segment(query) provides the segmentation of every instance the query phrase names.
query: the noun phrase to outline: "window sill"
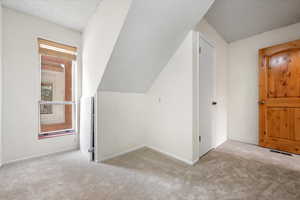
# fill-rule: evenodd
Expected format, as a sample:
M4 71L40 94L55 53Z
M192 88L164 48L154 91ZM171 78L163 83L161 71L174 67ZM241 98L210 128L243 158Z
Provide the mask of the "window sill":
M42 134L38 136L39 141L41 139L45 139L57 137L72 135L75 135L76 134L75 131L61 131L63 132L59 132L52 134Z

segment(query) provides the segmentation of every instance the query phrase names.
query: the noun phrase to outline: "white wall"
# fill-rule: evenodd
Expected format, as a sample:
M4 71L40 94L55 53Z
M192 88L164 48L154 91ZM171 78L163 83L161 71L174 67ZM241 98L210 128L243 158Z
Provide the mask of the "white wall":
M204 19L199 22L195 29L198 31L208 40L215 45L215 58L216 80L216 98L217 104L215 116L216 130L215 129L216 135L216 147L226 141L228 136L227 129L227 85L228 79L227 81L228 61L228 54L229 44L223 39L221 35L217 33L215 29Z
M145 145L170 155L188 163L192 163L198 159L199 149L198 134L196 126L198 122L195 114L197 109L195 105L197 89L195 86L197 77L197 61L195 60L197 52L197 41L196 34L191 31L163 70L156 79L152 86L146 94L123 93L98 91L98 111L99 115L98 122L98 141L100 149L97 151L101 158L107 158L140 146ZM228 68L227 57L228 45L218 33L204 20L196 27L208 40L213 42L216 48L216 65L217 97L218 105L216 115L217 132L216 145L219 145L227 140L227 73Z
M104 71L110 58L115 45L126 18L129 9L131 4L131 0L104 0L100 2L100 3L95 13L91 18L87 26L84 31L83 40L83 51L82 55L83 63L83 79L82 88L83 96L91 96L95 95L98 87L102 78Z
M5 8L3 8L3 15L3 73L3 142L3 161L7 163L16 160L52 153L59 151L77 148L77 135L73 136L66 136L47 139L42 140L38 140L39 115L38 114L38 101L40 98L40 70L37 37L41 37L66 44L80 47L81 43L81 36L79 32L75 32L49 22Z
M195 53L197 54L195 34L190 33L164 69L158 77L147 94L148 107L149 117L147 129L148 145L164 152L170 153L176 157L186 161L190 163L198 159L198 153L199 149L197 127L198 120L195 115L197 96L196 98L197 89L195 87L197 76L194 75L197 73L197 63ZM228 43L217 33L213 27L208 24L206 20L202 20L196 27L195 30L200 32L205 38L214 44L216 53L215 56L216 82L216 100L218 103L215 115L216 125L216 138L215 145L218 146L227 140L227 86L228 56Z
M98 94L98 107L97 105L99 115L98 116L98 141L99 147L97 150L98 157L102 160L109 158L117 154L140 147L145 145L145 99L145 94L126 93L110 92L99 91Z
M229 45L229 67L228 86L229 90L228 107L228 128L229 138L231 139L249 143L258 144L258 66L258 50L262 48L299 39L300 37L300 23L260 34L249 38L234 42Z
M126 18L132 0L102 0L94 14L89 21L84 31L83 37L82 64L82 95L83 97L80 111L80 147L82 152L86 153L90 145L90 112L89 104L84 100L90 97L95 96L99 85L118 38Z
M147 145L153 148L167 153L187 162L193 162L193 41L192 32L190 32L181 45L157 78L147 93L147 114L149 119L147 126Z
M2 141L2 102L2 91L3 79L2 74L3 70L2 63L2 30L2 4L0 1L0 167L2 164L2 146L3 148Z
M145 94L111 92L103 91L98 91L98 121L97 142L99 146L97 153L101 160L111 157L120 153L128 151L145 145L168 154L191 164L193 160L193 35L191 31L184 41L160 74L157 78L149 91Z
M87 157L90 157L89 150L91 147L91 141L92 123L91 118L92 120L92 98L90 97L83 97L85 98L81 98L80 103L80 127L80 149L83 154Z

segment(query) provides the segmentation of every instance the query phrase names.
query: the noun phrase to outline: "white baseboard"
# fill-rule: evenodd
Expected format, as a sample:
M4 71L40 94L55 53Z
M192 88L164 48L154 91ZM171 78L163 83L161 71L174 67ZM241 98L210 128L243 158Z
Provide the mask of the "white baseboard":
M95 161L98 163L103 162L105 161L113 158L119 156L129 153L133 151L136 151L137 150L145 147L145 145L140 145L135 147L134 147L124 151L117 153L112 154L107 156L102 157L100 161L98 160Z
M220 146L228 140L227 138L223 140L218 142L219 143L216 143L214 148L216 148Z
M192 165L192 166L196 164L199 160L199 158L197 159L193 161L192 161L190 165Z
M193 165L197 162L198 162L199 159L192 161L185 159L182 158L171 153L164 151L161 150L155 147L151 146L145 146L156 151L167 156L171 157L175 159L183 162L189 165Z
M22 161L36 158L52 155L56 154L61 153L77 150L79 150L79 149L76 144L76 146L67 148L65 149L60 149L60 150L49 153L40 154L26 157L18 159L7 161L1 164L5 165L10 164L12 164L13 163Z
M100 163L116 157L119 156L132 152L145 147L153 150L165 155L173 158L180 161L185 163L189 165L193 165L197 163L199 159L192 161L187 160L179 157L171 153L164 151L161 150L155 147L146 145L141 145L137 146L121 152L112 154L107 156L105 156L99 161L100 160L96 160L97 163Z
M259 141L257 140L255 141L251 139L236 137L231 137L227 139L229 140L236 141L248 144L257 145L259 144Z
M105 156L99 161L100 160L96 160L97 163L100 163L113 158L119 156L135 151L142 148L146 147L153 150L165 155L173 158L180 161L185 163L189 165L193 165L198 162L199 159L193 161L187 160L168 152L164 151L152 146L143 145L139 145L139 146L134 147L124 151ZM60 153L67 152L75 150L79 150L77 146L75 147L57 151L51 153L32 156L27 157L10 161L3 163L2 164L5 165L21 161L30 159L37 158L41 157L55 154ZM0 162L0 166L1 168L1 163Z

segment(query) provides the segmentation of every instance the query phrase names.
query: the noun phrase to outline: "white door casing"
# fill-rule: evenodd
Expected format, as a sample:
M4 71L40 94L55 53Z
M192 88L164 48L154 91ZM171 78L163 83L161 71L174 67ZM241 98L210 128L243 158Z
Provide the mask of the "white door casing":
M81 111L80 130L80 148L81 152L85 155L90 159L90 155L89 150L91 146L91 139L92 123L91 118L92 120L92 98L90 97L84 97L82 98L81 99L81 106L80 113Z
M199 101L199 157L201 157L215 147L215 113L215 109L217 105L212 105L215 100L216 87L215 78L215 67L214 63L215 59L215 49L213 45L202 36L200 34L199 41Z

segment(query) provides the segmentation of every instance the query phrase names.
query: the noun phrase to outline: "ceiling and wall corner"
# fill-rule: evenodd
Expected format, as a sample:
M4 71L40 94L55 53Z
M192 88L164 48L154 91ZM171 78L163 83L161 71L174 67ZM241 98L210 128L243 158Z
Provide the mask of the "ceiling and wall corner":
M66 27L79 31L82 31L86 25L90 17L95 11L98 4L103 0L73 0L69 1L55 0L40 0L42 1L36 0L2 0L4 6L13 9L35 16Z
M300 0L216 0L208 12L205 17L210 24L224 37L227 42L231 42L246 38L254 35L275 29L300 22Z
M215 0L166 0L162 1L158 0L133 0L131 8L112 55L105 72L99 89L106 91L131 92L136 92L143 93L147 91L155 79L158 75L182 42L187 34L200 20L205 14Z
M258 108L257 104L258 98L258 70L257 66L258 60L258 49L294 40L299 39L300 17L300 1L298 0L238 0L216 0L206 15L205 18L228 43L228 68L226 69L227 77L227 103L226 107L227 111L227 115L228 139L237 140L248 143L258 144Z

